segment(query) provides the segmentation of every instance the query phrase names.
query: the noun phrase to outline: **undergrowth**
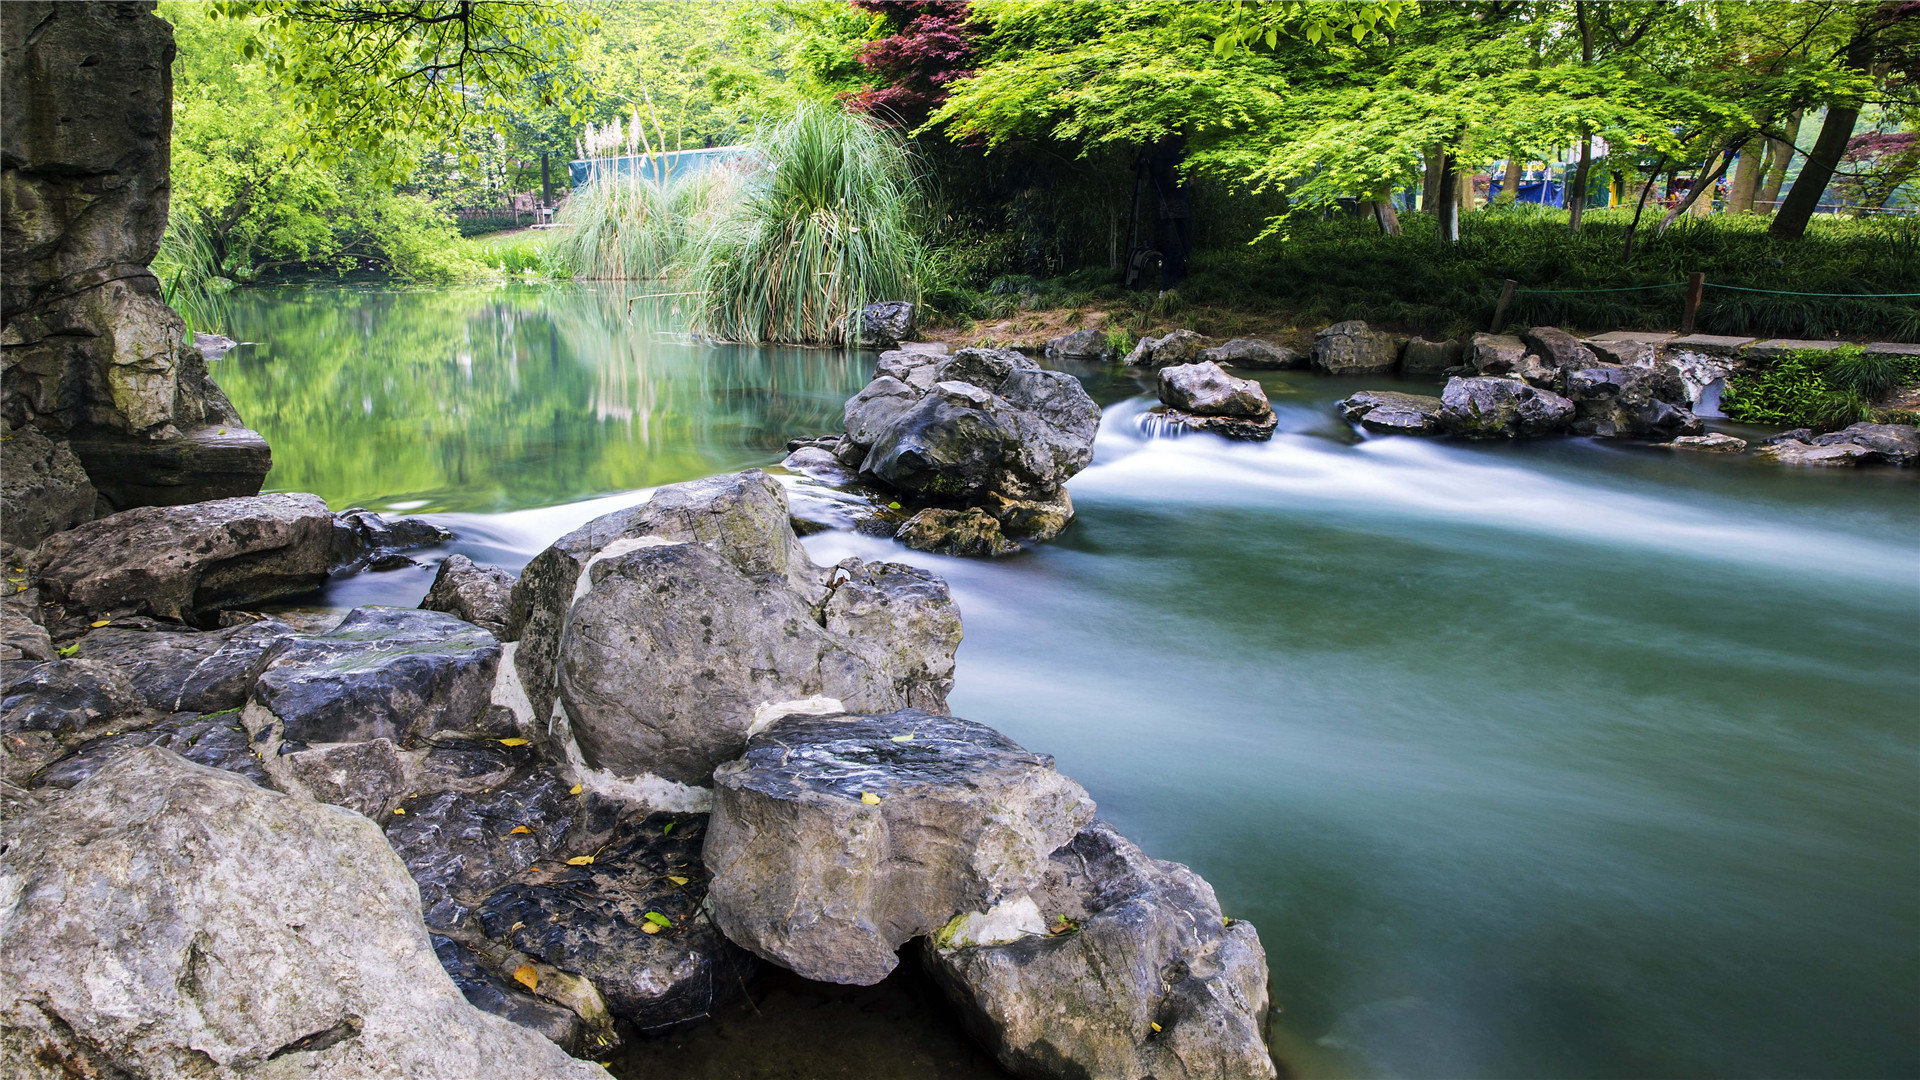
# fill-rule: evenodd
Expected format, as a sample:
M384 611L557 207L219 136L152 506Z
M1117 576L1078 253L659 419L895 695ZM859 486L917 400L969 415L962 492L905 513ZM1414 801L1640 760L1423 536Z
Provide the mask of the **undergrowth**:
M1831 350L1796 350L1770 363L1752 364L1730 377L1721 399L1721 409L1732 419L1751 424L1786 427L1809 427L1823 432L1877 417L1873 404L1901 388L1920 382L1920 358L1868 353L1859 346L1850 345Z

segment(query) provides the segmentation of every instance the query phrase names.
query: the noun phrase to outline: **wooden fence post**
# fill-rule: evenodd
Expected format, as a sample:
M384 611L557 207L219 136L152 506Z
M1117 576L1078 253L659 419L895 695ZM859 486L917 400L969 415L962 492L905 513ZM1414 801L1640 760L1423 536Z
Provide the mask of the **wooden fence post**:
M1512 279L1505 279L1501 293L1498 300L1490 329L1491 333L1499 333L1503 327L1518 283Z
M1703 295L1704 285L1704 272L1689 273L1684 308L1679 333L1684 336L1693 334L1698 310Z

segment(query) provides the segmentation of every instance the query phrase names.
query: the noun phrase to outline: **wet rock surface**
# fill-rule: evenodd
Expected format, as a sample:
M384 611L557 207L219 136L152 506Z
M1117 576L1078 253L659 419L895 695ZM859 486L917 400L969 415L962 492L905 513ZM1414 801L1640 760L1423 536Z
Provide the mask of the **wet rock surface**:
M1392 371L1398 360L1399 342L1392 334L1370 329L1364 321L1349 320L1330 325L1315 334L1311 357L1313 368L1327 374L1342 375L1380 374Z
M1437 397L1388 391L1364 391L1344 399L1337 406L1343 419L1360 425L1370 431L1386 434L1430 434L1439 431L1442 400Z
M1704 431L1704 424L1687 407L1687 388L1676 372L1664 367L1597 367L1571 370L1565 373L1566 396L1576 404L1572 430L1577 434L1604 437L1637 438L1665 441L1675 437L1698 435Z
M1289 347L1260 339L1248 338L1235 338L1223 344L1201 350L1196 356L1198 360L1246 370L1275 370L1301 368L1308 365L1308 357Z
M1007 537L998 520L976 506L964 510L933 508L922 509L899 528L896 538L908 547L936 554L981 557L997 557L1015 554L1022 550L1020 545Z
M960 918L932 938L925 960L975 1034L1009 1070L1021 1076L1069 1078L1271 1078L1276 1074L1266 1044L1268 1001L1266 960L1253 925L1224 918L1211 887L1187 867L1150 858L1103 822L1093 822L1050 856L1042 884L1019 910L992 925Z
M1468 438L1527 438L1544 436L1564 430L1573 422L1575 403L1559 395L1515 379L1488 377L1456 377L1449 380L1441 397L1440 425L1447 433Z
M164 712L211 713L243 706L260 667L282 642L299 634L293 626L270 619L209 631L196 631L180 628L127 629L112 627L93 630L78 642L76 657L108 664L123 672L151 708Z
M716 770L714 809L705 850L713 918L731 940L810 979L857 984L874 984L894 969L898 947L965 912L985 910L1036 887L1050 855L1090 820L1094 806L1080 787L1055 771L1050 756L1032 754L983 725L911 709L880 715L796 716L777 721L751 740L743 757Z
M1695 451L1734 453L1744 451L1748 445L1747 441L1723 433L1714 432L1703 435L1681 436L1662 444L1673 449Z
M95 775L111 761L141 747L156 746L169 750L196 764L235 773L264 788L272 785L235 710L217 714L177 713L151 726L92 739L80 745L70 754L42 769L33 779L34 784L61 789L70 788Z
M419 886L425 922L431 930L449 932L464 929L469 918L488 895L561 847L574 823L579 801L568 794L570 785L551 770L530 762L498 782L473 790L456 787L399 800L403 813L382 815L388 839Z
M598 1066L572 1059L538 1034L472 1008L441 967L420 921L416 888L374 824L341 809L267 791L234 774L196 766L165 750L149 746L118 757L91 779L15 821L0 859L0 875L22 884L0 900L0 961L13 974L0 989L0 1072L42 1076L51 1062L76 1075L255 1076L271 1061L273 1075L328 1077L605 1077Z
M581 1018L568 1007L538 997L500 974L497 968L468 945L443 935L433 934L431 941L436 957L467 1001L476 1008L539 1034L570 1054L580 1055L591 1049L603 1049L584 1045L588 1034Z
M1920 460L1920 429L1913 425L1862 423L1837 431L1816 435L1807 429L1794 429L1771 438L1758 452L1762 458L1779 464L1821 467L1846 467L1867 464L1909 466Z
M1277 419L1260 384L1253 380L1237 378L1228 374L1216 363L1206 361L1197 364L1175 365L1160 369L1157 379L1158 396L1167 408L1160 416L1182 427L1211 432L1235 439L1254 441L1270 438L1277 425Z
M124 676L112 666L78 659L57 659L43 662L9 661L0 672L4 677L4 696L0 698L0 780L21 785L39 768L59 758L87 740L124 728L144 726L159 717L146 712L143 701Z
M514 576L496 568L480 566L463 555L450 556L440 564L433 582L420 606L424 609L444 612L485 629L502 640L512 640L506 636Z

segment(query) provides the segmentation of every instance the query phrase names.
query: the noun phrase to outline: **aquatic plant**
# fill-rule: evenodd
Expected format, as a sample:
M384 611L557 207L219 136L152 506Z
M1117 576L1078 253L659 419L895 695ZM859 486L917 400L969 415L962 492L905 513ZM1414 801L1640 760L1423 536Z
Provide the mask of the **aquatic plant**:
M688 287L695 295L696 323L703 333L729 340L839 345L860 333L856 313L867 303L888 300L919 301L925 256L921 226L923 199L917 164L902 140L890 130L831 105L807 104L787 120L762 130L753 141L760 158L741 179L738 192L714 213L689 255Z
M194 332L219 332L227 323L223 293L232 285L221 273L221 266L209 233L202 221L190 213L175 213L170 218L151 268L160 282L162 299L185 320L188 341Z

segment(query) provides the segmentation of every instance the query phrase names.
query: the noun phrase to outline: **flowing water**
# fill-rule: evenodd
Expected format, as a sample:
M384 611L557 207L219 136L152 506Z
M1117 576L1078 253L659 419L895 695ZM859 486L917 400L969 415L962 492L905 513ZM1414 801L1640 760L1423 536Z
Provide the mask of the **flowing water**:
M1268 374L1282 426L1271 444L1143 437L1140 385L1103 370L1080 373L1106 409L1094 463L1071 484L1080 519L1056 544L997 563L933 557L844 532L807 538L818 562L852 554L928 565L950 582L967 623L952 708L1057 757L1119 827L1157 855L1191 864L1215 885L1226 911L1258 925L1274 972L1277 1056L1295 1076L1913 1076L1920 1068L1920 486L1909 472L1777 470L1748 460L1575 439L1500 446L1354 436L1329 406L1366 382ZM776 461L787 436L836 429L841 401L864 381L871 358L823 352L698 346L672 331L673 315L609 290L524 288L468 292L256 291L235 296L236 336L255 342L219 364L218 380L275 448L274 489L317 491L334 504L434 513L460 535L450 548L514 570L563 531L669 482ZM919 1016L925 987L844 992L779 981L752 1013L631 1058L631 1073L707 1076L979 1076L989 1068L948 1025ZM417 568L342 580L327 603L416 603L431 574Z

